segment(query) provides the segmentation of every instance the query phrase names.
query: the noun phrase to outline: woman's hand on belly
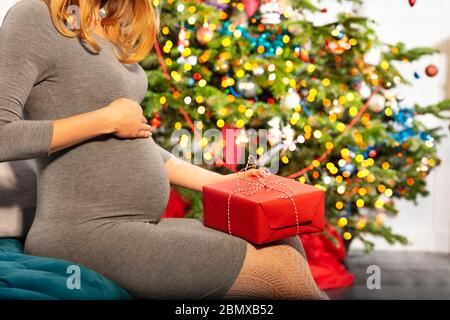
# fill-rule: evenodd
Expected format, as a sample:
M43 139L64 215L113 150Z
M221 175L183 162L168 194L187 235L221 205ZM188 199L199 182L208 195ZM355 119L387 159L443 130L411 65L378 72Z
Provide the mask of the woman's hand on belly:
M143 114L141 106L136 102L125 98L121 98L114 101L107 106L93 111L70 117L53 121L53 126L52 141L50 150L50 154L67 148L87 140L106 134L113 134L120 138L126 138L130 139L141 138L150 138L152 127L146 123L147 121Z
M147 138L151 136L152 127L147 124L147 119L144 117L142 107L136 102L125 98L121 98L114 101L102 110L104 112L110 127L113 134L120 138Z

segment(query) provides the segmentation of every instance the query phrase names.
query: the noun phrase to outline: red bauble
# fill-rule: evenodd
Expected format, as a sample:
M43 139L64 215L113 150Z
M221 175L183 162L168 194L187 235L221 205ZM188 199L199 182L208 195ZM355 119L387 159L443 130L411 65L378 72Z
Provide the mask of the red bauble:
M431 64L426 67L425 72L427 76L432 77L436 76L438 74L439 70L435 65Z
M409 3L412 8L416 3L416 0L409 0Z
M150 125L155 128L159 128L160 127L162 123L161 120L155 117L156 118L152 118L150 121Z
M309 62L309 51L305 50L301 50L300 57L300 59L304 62Z

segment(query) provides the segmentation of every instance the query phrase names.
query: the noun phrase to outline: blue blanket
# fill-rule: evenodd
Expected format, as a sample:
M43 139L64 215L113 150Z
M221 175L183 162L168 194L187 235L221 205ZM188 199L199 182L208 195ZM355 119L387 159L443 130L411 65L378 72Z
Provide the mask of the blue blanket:
M0 299L12 299L29 300L33 299L46 300L57 300L61 299L82 300L128 300L132 298L125 290L116 284L90 269L64 260L51 258L31 256L24 253L22 242L16 239L7 238L5 239L0 239Z

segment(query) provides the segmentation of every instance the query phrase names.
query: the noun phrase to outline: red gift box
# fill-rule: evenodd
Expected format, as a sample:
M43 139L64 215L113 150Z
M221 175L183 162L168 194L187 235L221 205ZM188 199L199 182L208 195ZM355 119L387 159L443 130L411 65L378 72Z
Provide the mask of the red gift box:
M324 192L317 188L289 179L274 175L262 178L254 176L224 181L204 186L203 187L204 225L230 234L245 239L250 242L257 244L267 243L297 235L323 231L324 225Z

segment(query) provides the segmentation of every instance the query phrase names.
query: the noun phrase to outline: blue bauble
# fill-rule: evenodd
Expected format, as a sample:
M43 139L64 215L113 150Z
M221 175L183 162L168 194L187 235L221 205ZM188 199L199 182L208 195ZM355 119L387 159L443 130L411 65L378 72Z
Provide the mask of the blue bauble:
M411 127L413 123L413 119L414 115L413 111L410 109L400 109L396 115L395 116L395 121L400 124L401 124L406 127Z
M411 129L413 128L407 128L403 130L393 134L391 134L391 137L396 141L401 144L408 140L410 138L416 135L416 133Z
M351 173L349 174L353 174L355 171L355 165L351 163L346 164L343 168L342 167L343 171L347 171Z
M427 141L432 140L432 136L429 133L425 132L421 132L419 136L420 136L420 137L423 141Z
M336 36L334 37L338 40L341 40L344 36L344 34L341 30L341 32L338 32L340 33Z

